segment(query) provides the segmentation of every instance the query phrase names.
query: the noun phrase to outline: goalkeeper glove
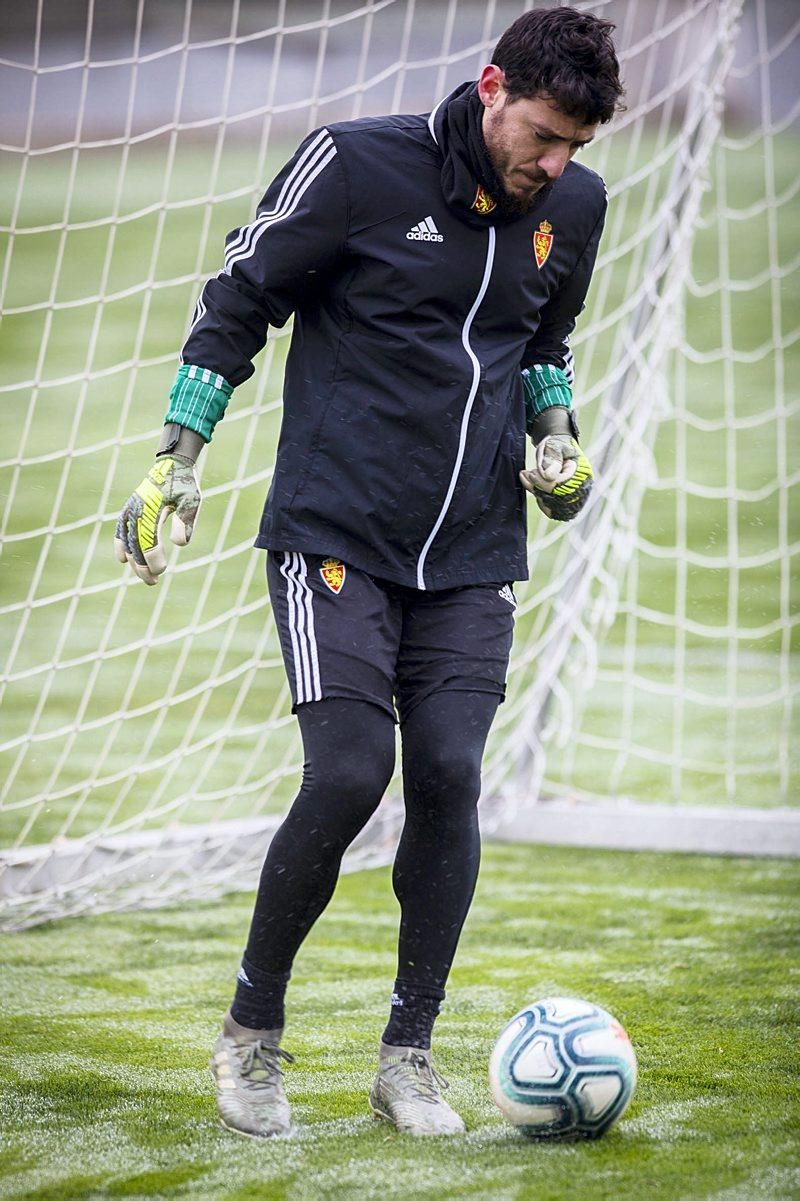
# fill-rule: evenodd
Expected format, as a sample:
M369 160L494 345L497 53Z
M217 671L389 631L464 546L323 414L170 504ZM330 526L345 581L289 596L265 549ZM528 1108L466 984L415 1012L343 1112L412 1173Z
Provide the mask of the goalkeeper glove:
M583 509L589 497L593 484L593 474L591 466L579 445L577 423L571 410L550 408L537 419L538 428L531 431L535 447L535 463L533 468L520 472L520 478L525 488L533 494L541 511L551 520L570 521Z
M128 499L118 519L115 532L115 555L121 563L129 562L136 575L149 585L157 584L158 578L166 569L166 556L160 541L160 528L168 514L172 514L171 539L178 546L187 545L191 538L201 502L201 495L194 468L197 456L205 441L202 436L184 427L172 423L166 425L155 463L141 483Z

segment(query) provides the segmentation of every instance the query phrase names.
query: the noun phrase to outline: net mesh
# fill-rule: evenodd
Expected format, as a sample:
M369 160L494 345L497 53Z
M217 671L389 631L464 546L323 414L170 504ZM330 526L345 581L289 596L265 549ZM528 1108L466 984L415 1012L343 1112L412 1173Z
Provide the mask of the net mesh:
M204 506L192 547L173 557L166 578L152 591L120 572L110 549L116 513L153 455L182 337L204 279L219 269L224 232L247 221L266 183L309 129L334 120L384 111L421 111L480 68L519 4L397 0L217 5L134 3L83 8L80 28L52 1L12 15L0 69L2 101L2 460L0 816L6 913L11 923L252 884L268 830L294 795L301 756L259 555L251 545L273 461L287 333L275 330L251 380L238 391L202 465ZM797 793L790 751L796 720L794 661L798 474L787 455L799 407L788 386L797 346L796 96L787 84L798 56L793 7L756 0L643 1L578 5L614 20L629 109L599 137L585 160L607 178L612 206L589 301L574 340L581 425L602 485L576 528L531 522L531 582L521 588L509 693L492 735L485 768L486 824L532 794L728 805L787 805ZM355 850L358 864L386 858L399 817L391 804Z

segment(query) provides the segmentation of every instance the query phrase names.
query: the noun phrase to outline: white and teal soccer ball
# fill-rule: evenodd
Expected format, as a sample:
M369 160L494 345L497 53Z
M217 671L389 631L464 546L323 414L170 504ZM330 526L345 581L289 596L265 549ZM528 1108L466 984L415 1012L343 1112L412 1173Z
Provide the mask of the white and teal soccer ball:
M527 1135L536 1138L599 1137L619 1118L630 1102L637 1080L637 1061L629 1037L619 1022L602 1008L582 999L550 996L525 1007L511 1019L501 1033L491 1057L489 1072L493 1099L507 1120Z

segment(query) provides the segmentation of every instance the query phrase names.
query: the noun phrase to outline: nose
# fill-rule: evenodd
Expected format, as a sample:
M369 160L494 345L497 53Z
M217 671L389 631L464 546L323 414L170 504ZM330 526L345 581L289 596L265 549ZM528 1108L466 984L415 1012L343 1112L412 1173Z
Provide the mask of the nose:
M568 145L549 148L539 159L538 164L540 170L544 172L551 181L557 180L561 175L570 159L570 150Z

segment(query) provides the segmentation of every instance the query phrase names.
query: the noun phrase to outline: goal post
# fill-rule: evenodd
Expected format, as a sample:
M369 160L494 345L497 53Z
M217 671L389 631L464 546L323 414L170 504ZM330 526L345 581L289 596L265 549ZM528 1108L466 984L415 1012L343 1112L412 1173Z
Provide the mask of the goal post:
M180 344L203 281L220 267L224 232L247 221L267 182L310 128L336 120L389 111L425 111L460 80L473 77L522 5L472 0L280 0L266 11L225 0L214 6L129 0L109 10L90 2L80 29L59 18L52 0L12 15L0 72L4 132L0 141L1 389L0 423L0 924L12 928L71 913L162 903L254 885L267 841L294 794L302 759L254 532L272 470L287 332L276 330L201 459L205 503L195 536L154 590L121 571L111 551L115 515L154 451ZM792 7L760 0L601 0L580 6L615 20L628 106L585 156L608 182L610 211L592 288L574 340L580 426L599 479L588 513L571 528L530 518L530 583L520 587L508 697L498 714L484 765L483 828L496 837L729 851L800 853L797 761L797 474L789 448L798 441L797 192L797 100L790 87L800 44ZM389 861L403 816L397 779L377 817L349 854L351 866Z

